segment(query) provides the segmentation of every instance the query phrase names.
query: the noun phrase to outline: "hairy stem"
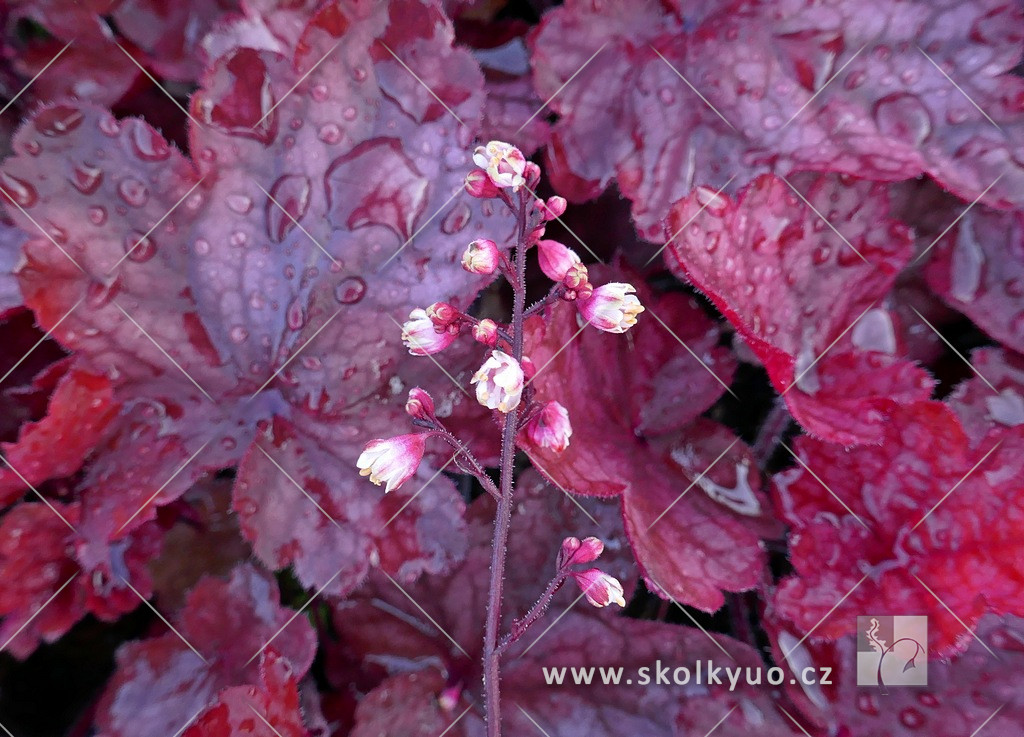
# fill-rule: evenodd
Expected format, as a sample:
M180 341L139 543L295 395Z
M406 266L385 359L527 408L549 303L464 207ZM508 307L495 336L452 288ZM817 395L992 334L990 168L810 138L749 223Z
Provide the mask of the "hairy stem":
M555 576L535 603L523 618L514 622L511 627L510 631L498 646L498 655L502 654L505 650L521 638L524 633L542 616L547 609L554 595L569 575L563 572Z
M512 507L513 468L519 409L507 414L504 419L500 464L500 496L495 520L483 652L483 678L487 732L488 737L500 737L501 733L498 634L501 617L501 605L508 536ZM516 211L517 223L517 239L515 257L516 278L513 282L514 298L510 329L512 333L512 356L521 363L523 351L523 323L525 307L525 288L527 215L526 200L521 191Z

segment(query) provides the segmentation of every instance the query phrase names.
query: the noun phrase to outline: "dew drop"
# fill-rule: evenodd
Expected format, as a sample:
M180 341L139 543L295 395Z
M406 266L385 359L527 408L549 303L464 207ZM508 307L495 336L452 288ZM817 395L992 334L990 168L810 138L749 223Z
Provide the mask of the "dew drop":
M881 98L874 107L874 117L879 130L884 134L919 147L931 135L932 127L931 116L921 101L915 96L903 93L898 93Z
M310 93L312 99L317 102L324 102L328 96L328 89L326 85L322 84L317 84L312 87Z
M146 124L136 121L132 128L131 144L134 152L140 158L147 161L163 161L169 158L171 152L170 147L163 137Z
M302 127L303 121L298 117L292 119L289 123L290 128L294 131L298 131Z
M157 250L155 241L150 237L143 233L133 231L128 234L124 241L124 245L125 251L129 260L140 263L148 261L155 255Z
M356 66L352 70L352 78L358 82L364 81L367 77L367 72L365 68Z
M242 325L235 325L230 328L229 333L229 337L231 341L237 344L243 343L249 338L249 333Z
M341 138L341 130L335 123L327 123L320 128L318 132L318 139L331 145L339 142Z
M200 256L205 256L209 254L211 250L211 245L207 240L200 238L195 241L193 245L193 249L196 254Z
M103 307L110 303L119 291L121 284L119 277L108 284L101 282L90 282L86 290L86 303L95 309Z
M345 120L350 121L354 121L356 118L358 113L356 108L353 106L349 106L342 112L342 116Z
M268 235L276 242L281 242L285 237L305 215L309 207L311 184L309 178L301 175L286 175L279 178L272 187L266 205L266 220Z
M149 194L148 189L143 183L136 179L129 177L118 183L117 190L119 196L128 204L137 207L144 205L148 200Z
M24 208L29 208L35 205L38 201L38 194L34 187L26 181L10 175L5 172L0 172L0 180L3 184L3 188L5 192L15 203Z
M247 214L252 210L253 202L251 198L246 195L240 194L232 194L227 196L225 201L229 209L239 214Z
M64 135L77 128L81 123L84 117L81 111L77 108L65 105L58 105L51 108L46 109L37 114L34 120L35 127L43 135L49 137L55 137ZM113 118L108 118L112 121L117 125ZM103 130L103 120L100 125Z
M214 162L217 158L217 154L212 148L206 147L200 151L200 157L203 161L208 162Z
M867 75L863 70L854 70L849 73L844 81L844 87L849 90L855 89L861 86L865 80Z
M36 140L32 140L28 141L24 144L24 148L25 152L33 156L37 156L41 152L42 148L40 143Z
M106 116L101 118L98 124L100 131L109 137L115 137L119 135L120 131L120 124L113 116Z
M672 104L675 100L675 94L671 89L666 87L661 89L658 95L660 100L663 104L668 105Z
M237 446L237 442L233 437L225 437L221 438L220 443L221 447L226 451L230 451L234 450Z
M239 230L232 233L229 239L230 246L241 247L247 243L248 239L247 235L242 231Z
M335 287L334 292L335 299L342 304L354 304L362 300L366 292L366 282L360 277L354 275L343 280Z
M910 707L901 710L899 717L901 723L908 728L917 728L923 726L926 720L922 714L917 709Z
M298 330L302 328L306 321L305 308L298 298L290 303L286 311L286 321L289 328L293 330Z
M471 217L471 210L466 202L461 201L454 206L452 210L445 215L441 222L441 231L447 234L453 234L462 231L468 223Z
M963 218L951 256L951 274L950 296L962 302L971 302L980 287L985 261L985 254L974 233L973 213L968 212Z
M74 167L70 180L74 187L83 194L90 195L94 193L101 185L103 180L103 171L98 167L87 164L82 164Z
M92 206L88 208L88 216L90 221L96 226L103 225L107 219L107 211L102 206Z
M762 125L765 130L770 131L778 129L782 124L782 120L779 116L773 115L767 115L762 121Z

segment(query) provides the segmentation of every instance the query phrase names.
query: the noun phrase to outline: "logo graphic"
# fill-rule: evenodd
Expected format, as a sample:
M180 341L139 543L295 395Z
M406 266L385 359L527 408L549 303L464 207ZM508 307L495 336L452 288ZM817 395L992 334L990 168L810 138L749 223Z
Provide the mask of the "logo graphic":
M862 616L858 618L857 686L920 686L927 685L927 616Z

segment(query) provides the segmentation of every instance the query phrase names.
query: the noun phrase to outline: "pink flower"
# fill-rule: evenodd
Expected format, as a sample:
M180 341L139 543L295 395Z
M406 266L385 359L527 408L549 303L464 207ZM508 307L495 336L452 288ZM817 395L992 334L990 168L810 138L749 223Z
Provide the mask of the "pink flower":
M548 401L544 406L528 423L525 429L528 438L537 446L550 449L560 453L568 447L572 429L566 408L556 401Z
M544 220L552 220L557 218L564 214L567 206L567 202L565 198L558 196L552 196L545 203L543 200L537 199L535 203Z
M410 312L409 319L402 325L402 339L412 355L426 355L436 353L445 349L455 340L457 332L446 329L438 330L434 322L424 309L418 308Z
M603 542L595 537L588 537L583 540L573 537L568 537L563 540L557 560L557 567L560 571L572 565L583 564L592 562L600 556L604 548Z
M433 421L435 412L435 405L433 399L426 391L419 387L415 387L410 390L405 408L406 413L415 419L428 420Z
M476 385L477 400L490 409L497 409L501 412L506 413L513 411L519 404L524 384L524 372L516 360L502 351L495 350L473 377L472 383Z
M489 275L495 272L500 262L500 252L494 241L487 239L478 239L471 242L464 253L462 259L462 265L465 270L471 273Z
M497 197L500 190L491 180L487 172L480 170L474 170L466 177L465 186L466 191L473 197L485 199Z
M497 324L492 320L486 318L479 321L473 328L473 338L479 342L489 346L493 346L497 343L498 337L498 331Z
M645 310L635 295L635 289L631 284L613 282L601 286L595 289L589 298L576 301L579 311L587 322L601 330L613 333L623 333L635 324L637 315Z
M543 273L552 281L561 282L571 267L580 263L580 258L573 250L554 240L538 240L537 243L539 264Z
M408 434L387 439L375 439L368 443L364 448L356 463L361 476L369 476L369 480L375 484L385 483L385 494L399 487L414 474L424 454L425 442L423 434Z
M473 158L475 164L486 171L492 183L501 188L511 188L516 192L525 181L524 174L526 167L526 159L520 150L510 144L499 141L492 141L485 145L476 148Z
M625 608L624 591L620 581L596 568L592 568L581 572L570 572L570 575L580 587L589 603L597 607L604 607L613 603Z

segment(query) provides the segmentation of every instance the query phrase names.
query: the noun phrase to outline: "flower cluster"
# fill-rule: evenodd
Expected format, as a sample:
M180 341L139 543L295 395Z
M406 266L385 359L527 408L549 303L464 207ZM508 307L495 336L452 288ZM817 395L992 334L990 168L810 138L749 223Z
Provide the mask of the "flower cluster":
M528 394L530 366L528 357L517 360L510 352L512 326L501 324L490 318L476 318L447 303L440 302L412 310L402 328L402 339L412 355L437 354L452 345L464 328L469 329L474 340L493 349L472 378L479 404L504 414L516 412ZM574 303L584 323L609 333L623 333L634 325L644 309L631 284L614 282L595 287L590 282L588 270L577 253L558 241L543 238L546 224L562 216L566 208L565 198L554 196L547 199L531 198L525 248L536 247L540 269L555 284L541 306L560 300ZM511 204L507 190L522 195L539 180L539 168L527 161L519 149L498 140L476 148L473 159L478 168L466 176L466 190L476 198L497 198ZM566 407L554 401L539 405L528 402L521 431L535 445L560 452L567 448L573 431ZM515 288L517 276L505 253L492 239L480 238L469 243L461 258L462 267L472 274L491 275L500 272ZM394 489L410 476L404 466L399 473L389 464L386 471L370 472L373 456L364 453L359 462L360 469L374 479L389 479L388 490ZM435 417L427 423L427 433L439 426ZM415 458L411 453L398 454L409 464ZM395 437L396 447L404 447Z

